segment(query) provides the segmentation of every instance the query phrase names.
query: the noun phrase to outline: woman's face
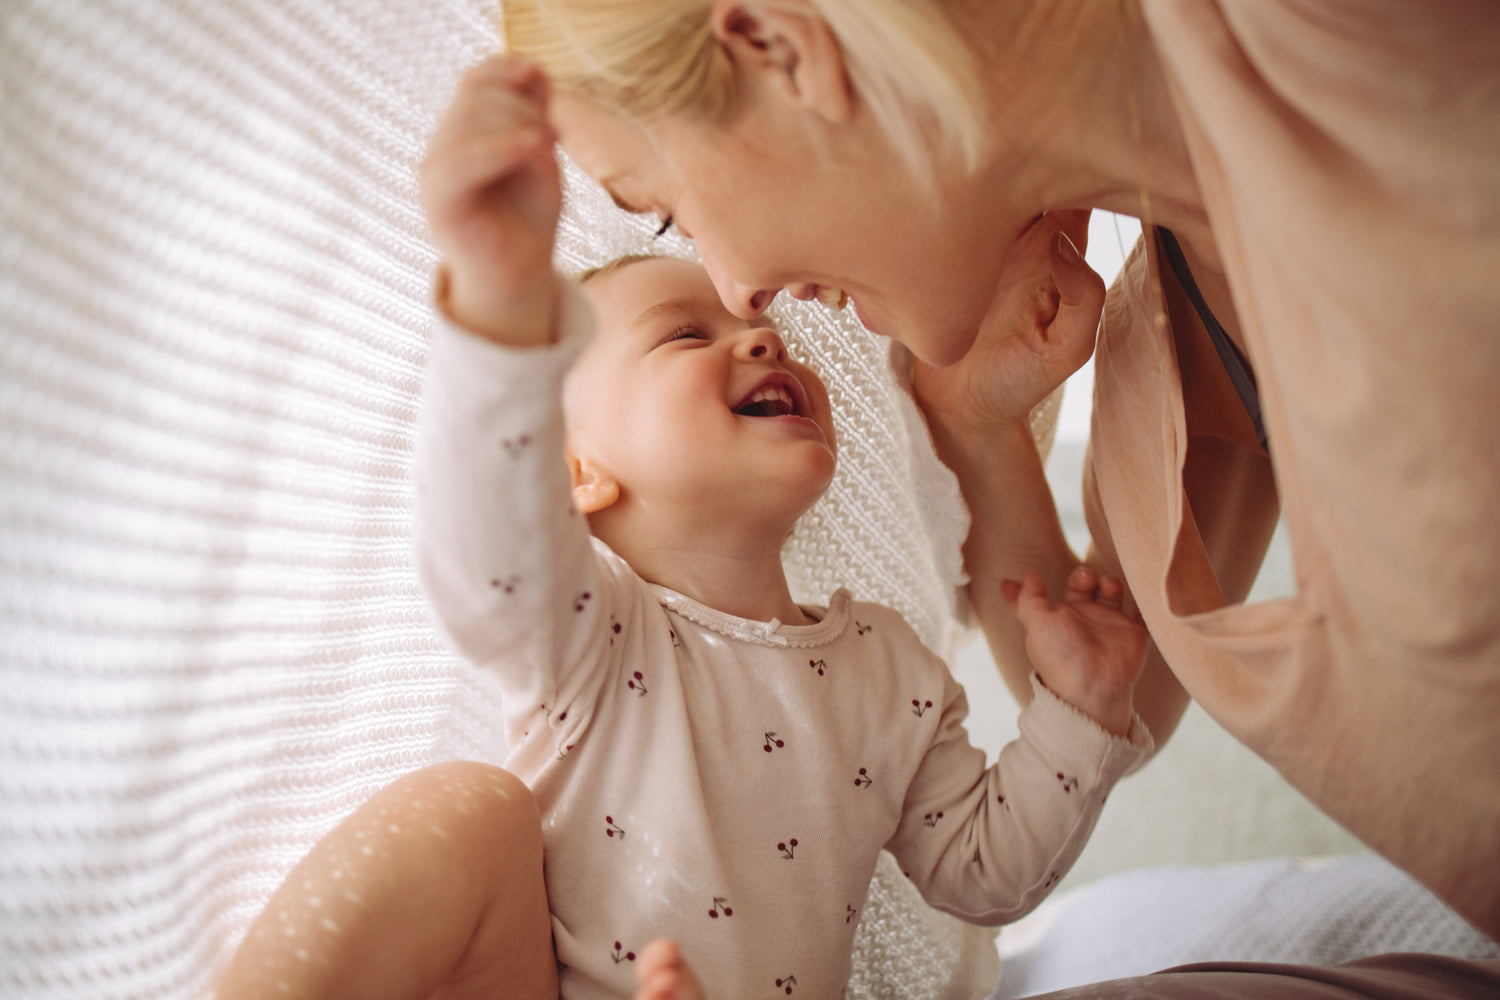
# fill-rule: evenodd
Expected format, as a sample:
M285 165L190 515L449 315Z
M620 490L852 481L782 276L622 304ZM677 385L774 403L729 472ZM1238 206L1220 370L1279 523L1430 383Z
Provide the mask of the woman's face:
M867 328L902 341L931 364L951 364L968 350L997 286L999 263L1016 232L995 231L971 182L941 182L925 192L866 115L836 124L776 100L750 104L727 126L676 117L641 123L574 99L558 98L553 113L563 147L624 209L668 218L695 243L725 307L741 318L756 317L782 288L805 300L822 288L846 291Z

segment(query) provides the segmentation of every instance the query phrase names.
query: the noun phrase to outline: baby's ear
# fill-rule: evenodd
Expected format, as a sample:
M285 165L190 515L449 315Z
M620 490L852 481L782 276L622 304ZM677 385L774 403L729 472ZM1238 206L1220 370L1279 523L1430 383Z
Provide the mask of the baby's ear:
M620 491L618 482L590 459L568 448L567 459L573 483L572 492L573 502L579 511L587 516L611 506L618 500Z

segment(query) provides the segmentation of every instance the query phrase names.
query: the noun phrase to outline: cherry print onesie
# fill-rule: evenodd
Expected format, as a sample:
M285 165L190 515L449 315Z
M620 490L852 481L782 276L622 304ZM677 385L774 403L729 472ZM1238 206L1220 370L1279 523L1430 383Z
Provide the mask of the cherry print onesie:
M994 925L1018 919L1045 896L1080 853L1112 784L1149 754L1150 738L1137 719L1127 740L1112 736L1032 680L1037 698L1021 713L1020 736L990 768L961 725L968 709L962 689L896 611L835 592L826 608L807 608L816 624L792 627L731 617L643 579L589 532L572 505L564 454L561 381L590 329L587 307L575 294L566 298L560 344L514 351L440 324L427 371L419 447L416 539L422 576L439 625L464 657L503 682L509 767L534 790L543 819L547 884L563 998L626 998L634 993L633 960L653 937L672 936L715 994L736 997L837 997L848 974L853 936L880 850L889 849L931 904L973 922Z

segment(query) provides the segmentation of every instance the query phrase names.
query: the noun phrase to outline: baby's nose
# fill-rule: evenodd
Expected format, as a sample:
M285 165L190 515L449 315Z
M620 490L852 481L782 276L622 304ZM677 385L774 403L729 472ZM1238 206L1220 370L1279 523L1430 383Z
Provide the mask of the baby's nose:
M775 330L762 326L751 329L742 337L737 345L737 352L744 359L758 359L769 358L779 362L785 360L787 355L784 345Z

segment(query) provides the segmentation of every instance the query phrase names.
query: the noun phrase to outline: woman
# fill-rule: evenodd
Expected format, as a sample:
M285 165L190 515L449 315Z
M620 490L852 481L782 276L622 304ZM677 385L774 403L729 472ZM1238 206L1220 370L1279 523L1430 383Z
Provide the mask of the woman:
M1138 215L1148 228L1106 305L1097 351L1094 431L1085 489L1095 547L1089 560L1127 580L1156 644L1138 700L1147 723L1164 740L1191 696L1334 818L1423 881L1493 937L1500 928L1500 592L1500 535L1489 512L1500 493L1500 425L1486 399L1500 356L1500 18L1483 2L1121 0L922 0L818 0L505 4L508 47L539 62L553 84L552 116L565 149L628 210L656 213L694 239L727 307L753 317L784 287L800 299L841 288L872 330L902 340L922 362L916 383L944 457L960 475L977 524L966 548L975 604L1012 687L1028 670L1001 581L1040 565L1057 589L1071 564L1023 415L1087 355L1094 329L1079 320L1091 291L1066 238L1052 248L1062 303L1019 318L995 309L1007 248L1046 210L1101 208ZM1299 573L1296 598L1242 607L1279 515L1284 515Z

